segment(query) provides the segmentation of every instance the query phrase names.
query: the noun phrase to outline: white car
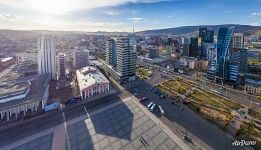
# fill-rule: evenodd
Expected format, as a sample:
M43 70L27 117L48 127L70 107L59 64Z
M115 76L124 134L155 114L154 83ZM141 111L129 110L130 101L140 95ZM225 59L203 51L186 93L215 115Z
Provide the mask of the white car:
M259 106L261 105L259 102L254 103Z

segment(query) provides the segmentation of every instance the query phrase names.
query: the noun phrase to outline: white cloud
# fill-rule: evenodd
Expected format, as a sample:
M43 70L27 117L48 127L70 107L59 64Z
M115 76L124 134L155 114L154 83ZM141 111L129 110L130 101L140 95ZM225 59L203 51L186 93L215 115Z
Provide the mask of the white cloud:
M168 16L168 18L172 18L174 16Z
M258 12L254 12L250 15L255 16L261 16L261 11L260 13Z
M130 18L128 19L136 23L138 22L142 22L146 21L142 18L138 17L132 17L134 18Z
M105 13L108 15L113 16L119 15L119 12L114 10L112 10Z
M20 9L28 10L29 9L41 11L46 13L50 13L57 14L80 10L87 10L91 9L96 8L111 6L115 6L128 3L152 3L162 1L167 1L165 0L73 0L24 0L0 0L0 7L2 8L6 6L13 8Z
M12 14L7 13L4 13L0 14L0 19L4 19L2 20L9 19L7 20L14 19L22 19L22 17Z

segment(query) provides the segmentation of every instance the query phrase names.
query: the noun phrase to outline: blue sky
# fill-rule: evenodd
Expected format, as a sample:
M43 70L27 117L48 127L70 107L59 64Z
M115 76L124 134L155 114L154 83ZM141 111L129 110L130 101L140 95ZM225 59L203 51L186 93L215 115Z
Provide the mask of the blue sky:
M183 26L197 25L232 24L238 24L261 25L261 0L73 0L0 0L0 28L5 29L19 29L26 30L35 29L56 30L79 31L132 31L132 24L134 24L136 31Z

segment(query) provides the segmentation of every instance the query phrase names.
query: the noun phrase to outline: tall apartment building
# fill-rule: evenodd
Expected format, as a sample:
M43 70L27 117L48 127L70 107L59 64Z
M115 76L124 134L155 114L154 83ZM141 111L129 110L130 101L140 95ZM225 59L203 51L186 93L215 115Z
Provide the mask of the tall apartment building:
M126 37L119 37L117 40L117 65L116 70L119 74L121 79L121 81L126 81L131 80L134 78L135 80L136 62L136 43L135 38L133 34L130 35Z
M114 38L109 38L106 43L106 62L110 65L114 67L118 66L117 65L117 39L116 37Z
M38 74L41 75L46 74L50 74L52 79L56 79L56 53L54 40L54 36L48 35L44 35L40 37L39 36L37 42L38 60Z
M73 62L74 66L76 69L80 69L89 65L89 50L75 50L73 54Z
M242 33L234 33L233 38L233 47L236 48L243 48L244 46L244 34Z
M57 69L58 79L64 79L66 74L65 71L66 70L65 63L65 54L63 53L59 53L57 56Z
M106 47L106 54L107 70L110 74L112 76L119 82L122 83L128 82L130 80L135 80L136 64L137 55L136 46L136 40L134 34L131 34L127 36L122 36L115 38L111 38L107 40Z

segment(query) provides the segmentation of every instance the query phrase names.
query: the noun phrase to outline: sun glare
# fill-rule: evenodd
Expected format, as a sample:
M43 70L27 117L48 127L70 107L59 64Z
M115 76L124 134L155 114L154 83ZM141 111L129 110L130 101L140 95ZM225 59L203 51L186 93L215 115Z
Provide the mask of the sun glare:
M72 0L28 0L27 2L32 8L44 13L57 15L58 14L63 14L73 9L74 8L74 4Z

